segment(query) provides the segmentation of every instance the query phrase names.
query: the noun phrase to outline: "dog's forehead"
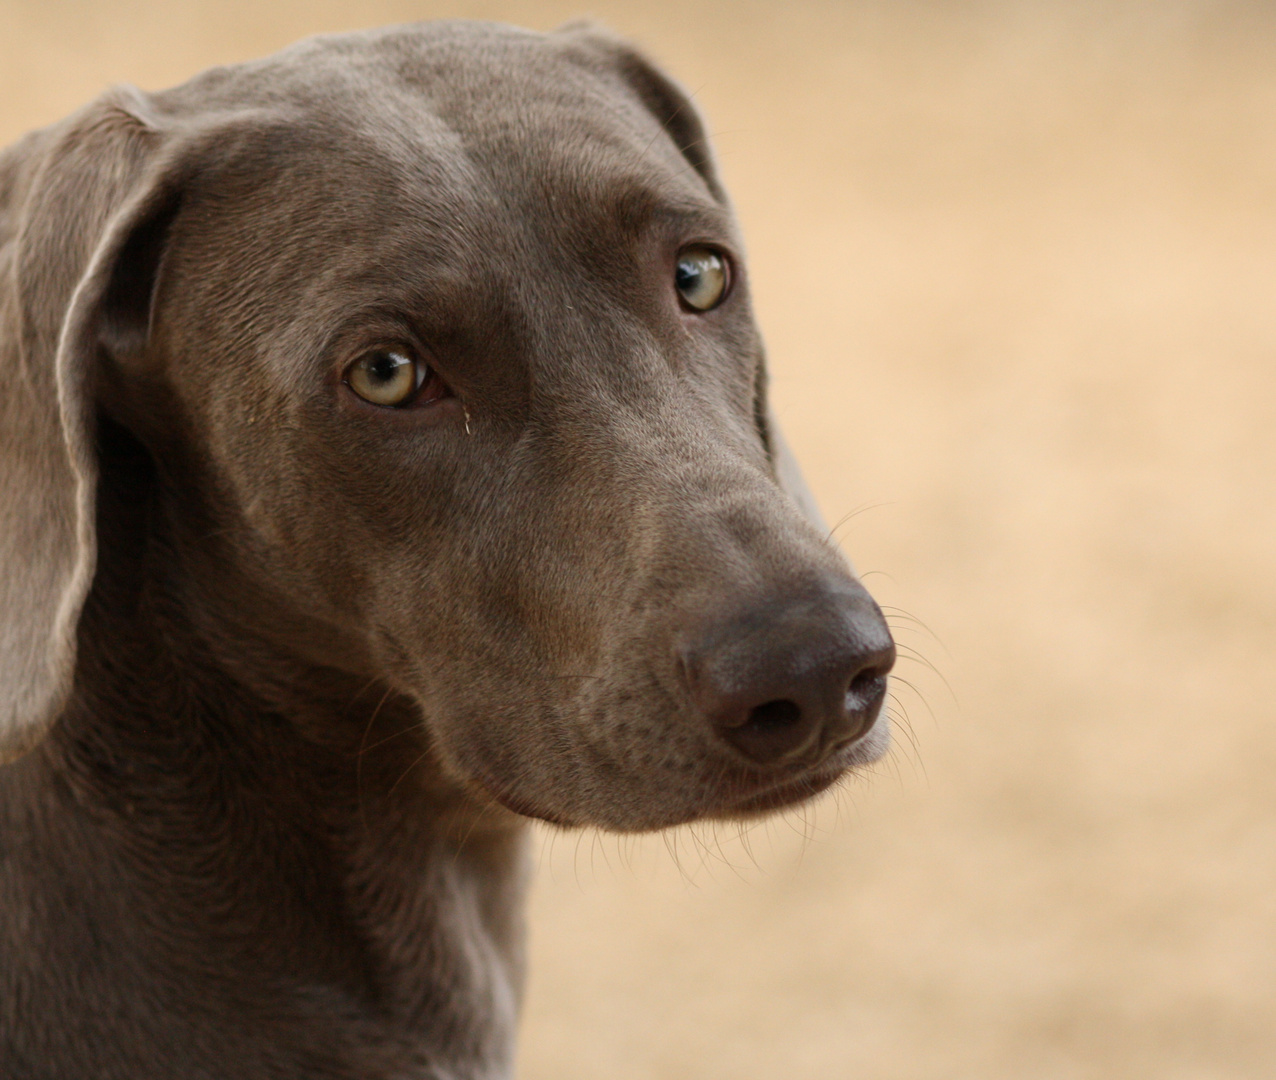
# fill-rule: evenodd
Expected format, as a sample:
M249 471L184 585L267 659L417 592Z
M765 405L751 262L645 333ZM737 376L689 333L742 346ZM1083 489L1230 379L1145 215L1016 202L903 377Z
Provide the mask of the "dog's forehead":
M483 291L505 304L560 283L567 288L578 271L624 257L629 240L662 225L682 235L734 240L732 218L651 113L614 70L548 36L482 24L427 24L372 34L314 40L264 61L211 73L175 92L174 109L199 99L206 108L241 110L245 120L216 149L216 158L199 178L184 239L197 241L191 264L204 279L209 265L227 265L215 309L253 313L254 320L318 340L356 308L385 302L414 311L482 310Z
M299 149L309 131L331 153L344 136L350 159L365 151L369 168L392 163L410 173L426 165L432 184L496 185L543 203L552 189L632 189L679 204L712 208L719 203L614 61L570 36L540 34L498 24L442 21L347 35L314 38L261 61L214 70L169 93L176 111L241 111L248 117L273 126L292 125L298 138L280 140L283 149Z
M207 402L206 383L235 384L231 397L268 393L278 406L305 410L317 389L360 350L395 339L424 343L455 382L508 403L511 417L524 407L527 386L577 388L587 369L600 394L618 380L662 379L671 362L647 336L672 301L673 253L687 243L710 241L740 250L732 214L613 64L574 53L551 36L497 32L501 50L473 49L466 33L442 41L412 28L395 34L323 40L238 69L217 70L165 97L165 108L230 118L202 148L172 231L156 322L176 373L195 403ZM738 332L749 338L747 306L737 305ZM677 335L664 346L683 349L688 343Z
M265 60L212 71L164 96L166 107L176 114L215 116L228 135L215 141L199 183L214 214L235 214L257 234L274 232L277 251L331 238L336 246L380 258L391 247L421 250L436 264L452 256L459 274L499 251L511 256L559 241L570 247L639 232L655 218L692 223L683 231L737 240L731 214L608 56L585 48L573 39L490 24L444 22L420 24L371 33L312 39Z

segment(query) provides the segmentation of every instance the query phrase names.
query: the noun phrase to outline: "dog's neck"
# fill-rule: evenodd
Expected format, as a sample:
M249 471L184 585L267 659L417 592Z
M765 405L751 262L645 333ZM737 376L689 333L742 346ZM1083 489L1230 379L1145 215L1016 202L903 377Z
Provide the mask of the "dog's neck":
M111 1036L86 1014L107 1004L137 1011L112 1022L151 1031L154 1060L119 1062L129 1076L173 1075L164 1047L186 1041L185 1072L194 1069L194 1047L210 1047L209 1063L235 1061L237 1079L277 1074L279 1061L295 1061L298 1075L495 1080L508 1074L522 967L521 918L526 843L520 818L477 802L434 763L413 706L387 689L277 655L273 644L197 628L182 607L182 568L165 562L164 514L145 509L147 493L104 486L100 529L150 530L126 543L112 537L83 617L76 692L52 739L22 769L26 787L44 786L36 858L61 864L30 880L61 883L59 897L22 898L57 948L72 952L48 971L85 971L84 990L63 1000L64 1017L48 1016L52 1028L85 1029L85 1043ZM238 662L232 675L223 657L233 647ZM180 1037L172 1028L172 1015L185 1017Z

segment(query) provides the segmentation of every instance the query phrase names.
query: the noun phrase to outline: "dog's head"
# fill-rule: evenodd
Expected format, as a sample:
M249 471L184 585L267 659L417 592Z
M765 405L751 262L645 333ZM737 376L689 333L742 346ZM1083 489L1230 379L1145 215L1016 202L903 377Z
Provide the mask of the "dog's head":
M116 91L61 127L33 136L0 160L0 262L18 286L0 297L4 403L0 408L0 749L18 755L53 723L73 677L77 618L94 575L95 416L125 428L152 457L182 542L188 605L225 613L246 635L284 643L299 660L382 682L419 703L423 735L450 773L515 811L562 823L633 829L767 810L810 795L883 752L889 736L879 713L894 647L876 606L796 500L799 484L767 413L762 347L752 318L742 248L695 112L685 95L631 50L596 30L576 28L545 36L478 24L436 24L305 43L267 61L216 71L163 95Z

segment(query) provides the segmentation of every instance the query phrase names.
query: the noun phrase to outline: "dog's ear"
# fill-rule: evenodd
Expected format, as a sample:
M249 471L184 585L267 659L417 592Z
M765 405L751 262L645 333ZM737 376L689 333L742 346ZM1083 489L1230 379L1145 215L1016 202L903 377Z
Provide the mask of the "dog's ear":
M689 95L631 45L601 26L586 20L568 23L555 32L586 50L597 63L615 73L662 126L683 156L700 176L715 199L722 203L726 202L725 192L720 183L703 122Z
M96 559L95 526L96 464L93 390L98 359L104 351L133 351L146 333L157 259L155 222L170 212L174 194L155 168L167 139L140 92L119 88L60 125L28 137L0 157L0 762L15 758L35 745L55 720L69 692L74 669L78 618L92 581Z

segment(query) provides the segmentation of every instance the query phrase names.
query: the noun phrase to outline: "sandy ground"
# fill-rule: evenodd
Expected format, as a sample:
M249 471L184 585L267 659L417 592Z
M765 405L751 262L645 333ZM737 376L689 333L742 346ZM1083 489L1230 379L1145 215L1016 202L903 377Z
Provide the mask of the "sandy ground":
M532 916L533 966L520 1058L522 1080L1076 1078L1203 1080L1276 1076L1276 717L1270 672L1276 639L1276 500L1276 9L1256 3L722 3L597 3L586 9L639 40L693 90L708 116L745 229L779 411L837 534L885 605L910 653L895 685L902 736L889 762L806 811L749 831L705 829L637 840L543 833ZM305 33L445 14L495 18L546 28L582 11L575 3L0 1L0 143L72 109L115 80L160 88L213 63L263 54Z

